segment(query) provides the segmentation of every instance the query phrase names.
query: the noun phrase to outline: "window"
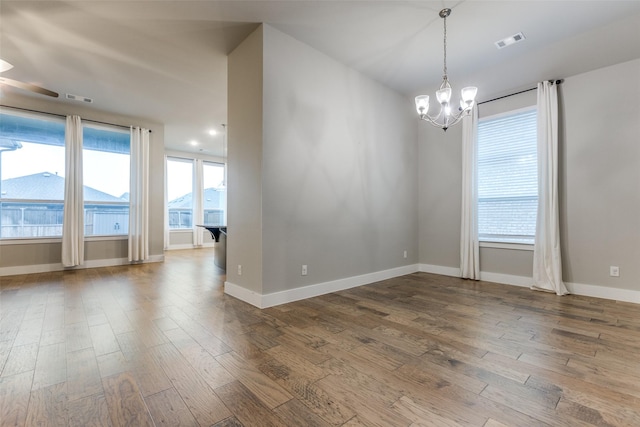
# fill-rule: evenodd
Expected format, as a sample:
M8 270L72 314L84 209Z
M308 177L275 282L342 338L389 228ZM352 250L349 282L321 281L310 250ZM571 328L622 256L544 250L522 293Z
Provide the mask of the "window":
M129 220L130 153L130 132L113 127L109 127L90 125L83 125L83 152L84 218L85 236L108 235L127 235Z
M530 108L502 115L484 118L479 121L478 132L478 168L478 228L480 241L534 244L538 196L537 183L536 108Z
M226 225L226 198L225 175L225 168L224 164L213 163L207 162L203 162L203 186L204 190L203 201L204 217L204 224L213 225Z
M65 121L42 115L1 113L0 118L0 238L8 239L15 238L60 237L62 232L65 185ZM128 235L129 154L130 136L128 131L115 128L83 125L83 172L85 219L85 235Z
M64 144L65 138L65 120L41 116L0 113L0 238L57 237L62 236L65 160Z
M192 229L193 220L193 161L189 160L174 158L167 158L167 191L168 203L169 225L169 229Z

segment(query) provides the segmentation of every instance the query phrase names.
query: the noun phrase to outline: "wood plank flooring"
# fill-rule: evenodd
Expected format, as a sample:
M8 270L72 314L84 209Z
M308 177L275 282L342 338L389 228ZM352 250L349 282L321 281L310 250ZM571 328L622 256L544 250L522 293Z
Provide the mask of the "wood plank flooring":
M640 305L576 296L562 297L521 288L419 273L260 311L223 293L224 277L214 265L211 249L168 252L164 263L5 277L0 278L0 426L247 426L640 426Z

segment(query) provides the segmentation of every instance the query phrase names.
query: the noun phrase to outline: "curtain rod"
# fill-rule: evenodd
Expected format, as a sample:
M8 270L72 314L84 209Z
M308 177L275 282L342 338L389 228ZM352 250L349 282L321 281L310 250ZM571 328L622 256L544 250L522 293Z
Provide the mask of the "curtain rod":
M49 115L64 118L68 117L65 115L30 109L5 105L0 105L0 107L5 108L9 108L23 111L36 113ZM128 126L99 121L95 120L87 119L82 119L82 121L87 122L102 124L121 128L130 129L130 127ZM152 129L148 131L152 134Z
M502 96L492 99L485 101L480 102L476 105L480 105L482 104L491 102L505 98L524 93L529 92L535 90L537 90L537 87L532 87L534 88L531 88L520 91L510 94ZM564 79L559 79L557 80L549 80L550 83L558 85L559 84L563 83Z

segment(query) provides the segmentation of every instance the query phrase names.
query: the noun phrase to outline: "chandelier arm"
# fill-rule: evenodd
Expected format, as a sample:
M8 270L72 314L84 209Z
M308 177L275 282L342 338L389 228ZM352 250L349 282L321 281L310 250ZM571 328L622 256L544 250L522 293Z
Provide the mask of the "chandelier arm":
M460 122L464 115L458 115L453 121L449 123L449 127L454 125Z
M438 122L438 120L442 114L442 108L438 115L434 117L428 114L423 114L419 116L420 119L425 121L435 127L442 129L446 129L460 122L464 116L468 114L471 110L471 108L466 108L461 110L456 114L445 118L445 122Z
M423 115L419 116L424 120L426 120L434 124L437 124L437 120L443 115L443 111L442 105L437 115L433 116L429 115L427 111Z
M428 116L421 116L420 118L428 123L433 126L437 128L446 130L452 124L447 124L445 127L445 125L434 120L432 120L432 118Z

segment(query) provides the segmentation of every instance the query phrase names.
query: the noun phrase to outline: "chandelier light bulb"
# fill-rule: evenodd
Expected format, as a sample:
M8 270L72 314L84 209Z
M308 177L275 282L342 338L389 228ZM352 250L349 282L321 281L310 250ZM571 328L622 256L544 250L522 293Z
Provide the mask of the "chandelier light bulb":
M429 108L429 96L427 95L420 95L415 98L416 107L418 114L422 115L427 113Z
M447 88L441 89L436 92L436 96L440 104L445 105L449 103L451 96L451 88L449 87Z
M473 103L476 95L477 93L477 88L475 87L466 87L461 90L461 97L462 99L466 104Z

